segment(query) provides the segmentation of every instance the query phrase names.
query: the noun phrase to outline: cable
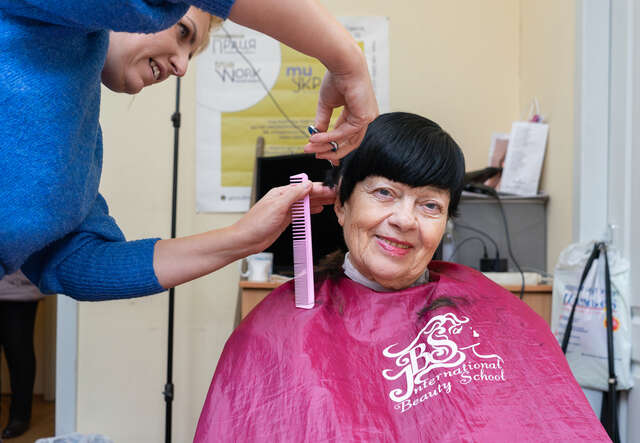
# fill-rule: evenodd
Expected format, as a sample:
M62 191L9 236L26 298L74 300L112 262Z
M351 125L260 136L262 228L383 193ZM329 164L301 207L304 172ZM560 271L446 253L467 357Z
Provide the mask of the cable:
M481 234L492 242L495 248L495 255L494 262L495 270L499 265L500 261L499 248L496 241L487 233L479 229L473 227L458 223L454 222L455 226L475 232ZM484 258L487 258L487 254L485 249L485 254ZM481 266L482 269L482 263Z
M509 255L511 259L520 273L521 277L521 283L520 298L522 301L524 294L524 289L525 283L524 274L519 264L515 258L512 251L509 231L506 217L501 200L496 192L494 197L498 203L503 221L505 229L507 244Z
M499 259L499 249L497 243L490 235L483 231L479 229L459 223L454 221L455 228L456 227L457 227L469 230L480 234L484 236L492 242L495 248L495 253L496 259Z
M500 197L495 189L482 184L472 183L468 183L464 189L471 192L484 194L493 197L498 203L504 225L508 250L509 256L520 273L521 277L521 282L520 299L523 299L525 282L524 274L513 254L511 246L510 235L507 221Z
M456 255L459 249L467 242L473 240L477 240L481 242L483 247L484 252L483 253L483 257L486 258L488 257L486 244L482 238L477 236L474 236L466 238L457 245L451 255L448 259L449 259L451 262Z
M531 267L522 266L523 273L524 272L533 272L539 274L544 277L547 278L553 278L553 273L548 272L537 268Z
M244 53L240 51L233 39L233 38L223 25L221 28L223 30L237 54L240 55L249 66L252 70L254 75L255 75L275 106L278 110L291 125L293 127L299 131L305 138L308 138L308 134L302 129L293 122L292 120L285 112L272 94L270 90L254 66Z

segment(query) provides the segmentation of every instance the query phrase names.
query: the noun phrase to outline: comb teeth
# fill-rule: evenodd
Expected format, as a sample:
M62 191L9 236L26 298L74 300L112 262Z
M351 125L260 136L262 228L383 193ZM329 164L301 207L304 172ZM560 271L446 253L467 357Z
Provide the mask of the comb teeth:
M301 308L309 309L313 308L315 301L313 278L313 264L310 220L309 195L296 202L292 206L293 255L294 257L294 277L295 303L296 307ZM307 174L302 173L290 177L290 183L301 183L308 180Z

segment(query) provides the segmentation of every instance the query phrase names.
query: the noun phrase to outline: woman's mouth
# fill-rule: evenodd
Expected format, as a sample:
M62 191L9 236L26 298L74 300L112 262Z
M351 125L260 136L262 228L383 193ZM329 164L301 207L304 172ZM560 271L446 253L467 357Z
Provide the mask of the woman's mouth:
M156 82L159 79L160 75L160 69L156 62L152 59L149 59L149 64L152 70L153 77Z
M375 235L376 239L381 248L386 252L396 256L401 256L407 254L412 247L410 243L400 241L400 240Z

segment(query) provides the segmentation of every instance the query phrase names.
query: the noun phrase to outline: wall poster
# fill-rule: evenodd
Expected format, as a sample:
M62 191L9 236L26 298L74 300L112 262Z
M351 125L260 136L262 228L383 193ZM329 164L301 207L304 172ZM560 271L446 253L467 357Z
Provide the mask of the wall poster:
M196 85L196 194L197 212L243 212L248 210L257 137L263 136L265 140L265 155L280 155L301 152L308 139L305 128L314 121L319 88L326 69L319 61L293 50L271 38L227 20L211 37L210 46L197 58ZM365 53L379 106L380 112L389 112L389 68L388 19L384 17L340 17L340 21L350 31Z

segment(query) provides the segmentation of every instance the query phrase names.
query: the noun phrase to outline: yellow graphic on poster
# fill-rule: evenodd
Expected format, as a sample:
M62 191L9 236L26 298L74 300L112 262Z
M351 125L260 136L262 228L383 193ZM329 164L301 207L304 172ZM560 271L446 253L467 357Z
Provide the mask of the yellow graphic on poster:
M264 156L301 153L308 140L307 125L314 123L319 91L326 69L319 61L298 52L265 35L226 20L222 27L212 34L209 47L197 59L196 96L196 204L198 212L239 212L248 210L253 176L256 143L259 136L264 138ZM388 111L388 20L383 17L346 17L340 19L359 43L366 57L381 112ZM334 118L339 115L340 110L334 110Z
M270 92L273 98L297 127L293 126L280 112L269 95L265 96L255 105L239 112L223 112L221 118L221 165L222 173L221 182L222 186L251 186L254 164L256 140L260 135L265 139L265 155L282 155L302 152L302 148L307 142L309 136L306 132L306 127L314 122L319 90L326 68L318 61L281 44L281 67L276 81Z

